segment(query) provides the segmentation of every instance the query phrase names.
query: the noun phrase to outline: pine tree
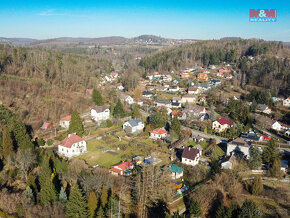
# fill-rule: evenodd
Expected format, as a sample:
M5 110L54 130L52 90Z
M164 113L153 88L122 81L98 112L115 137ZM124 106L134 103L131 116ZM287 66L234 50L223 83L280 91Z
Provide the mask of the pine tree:
M192 201L190 205L190 214L195 215L193 216L198 217L202 216L202 213L200 205L197 201Z
M92 98L94 103L99 106L103 105L104 103L101 93L97 90L95 89L93 89Z
M258 207L254 201L250 200L246 199L248 200L245 200L240 210L239 217L242 218L259 218L261 217L261 213Z
M253 147L250 151L250 157L248 161L249 167L254 170L258 169L260 168L262 164L262 160L260 152L258 148L257 147Z
M97 212L97 218L104 218L105 216L105 215L104 211L102 207L101 206Z
M270 176L277 177L281 177L281 164L280 159L281 158L277 157L276 158L273 162L273 163L270 168L269 171Z
M59 201L64 204L67 202L67 195L63 187L62 186L59 194Z
M179 121L177 116L174 116L171 126L171 128L179 137L181 133L181 126L180 121Z
M28 186L27 186L25 191L24 192L25 196L29 199L30 199L30 203L34 203L35 200L32 189Z
M51 173L52 175L49 165L49 159L47 158L43 160L43 161L39 178L40 188L41 188L40 193L40 200L42 205L45 205L49 203L53 202L57 200L57 196L55 188L51 178Z
M272 138L268 143L267 147L263 150L263 160L267 163L271 165L275 162L274 161L278 156L278 149L276 144L274 140Z
M106 188L103 184L101 195L101 204L104 209L107 205L108 201L108 193Z
M98 200L96 196L95 192L90 192L89 195L88 202L88 206L90 214L90 217L95 217L96 210L98 206Z
M8 157L13 154L13 141L11 137L11 135L8 129L9 128L4 128L2 139L2 150L4 159L7 160Z
M252 184L252 189L251 191L253 195L260 195L263 191L263 185L262 180L260 176L256 176L254 179L253 186Z
M141 114L138 106L135 106L133 113L133 118L141 118Z
M27 149L33 149L34 147L34 146L29 135L28 134L25 125L19 120L15 118L12 119L14 120L10 121L14 123L13 124L12 130L17 143L17 146L22 149L24 150Z
M118 101L113 111L113 116L116 117L123 117L125 113L124 108L119 98Z
M87 205L86 198L82 193L82 192L78 186L77 184L73 186L73 187L70 194L69 199L66 205L66 213L67 217L71 217L73 218L77 217L81 218L85 218L89 217L89 211Z
M82 122L82 121L79 114L75 109L72 113L71 119L69 127L68 133L75 133L79 136L82 136L84 132L84 128Z

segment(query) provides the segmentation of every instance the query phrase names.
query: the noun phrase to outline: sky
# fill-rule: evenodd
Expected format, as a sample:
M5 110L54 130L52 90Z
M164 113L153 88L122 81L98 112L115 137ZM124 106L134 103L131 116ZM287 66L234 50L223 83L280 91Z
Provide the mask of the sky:
M39 1L29 0L14 1L0 0L0 37L9 37L43 39L62 37L99 37L112 36L135 37L144 34L150 34L168 38L183 39L217 39L225 37L259 38L267 40L290 41L290 1L246 0L219 1L205 0L207 1L197 0L125 0L121 1L113 0L72 0L68 1L58 0L43 0ZM277 9L277 22L270 23L254 22L249 22L249 9Z

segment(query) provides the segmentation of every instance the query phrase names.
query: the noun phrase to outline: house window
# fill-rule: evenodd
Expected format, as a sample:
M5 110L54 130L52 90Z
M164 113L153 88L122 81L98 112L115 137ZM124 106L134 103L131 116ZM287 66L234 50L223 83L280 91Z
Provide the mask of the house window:
M68 154L68 150L67 148L67 152Z
M74 150L71 151L74 153Z
M63 147L62 150L63 151L64 151Z

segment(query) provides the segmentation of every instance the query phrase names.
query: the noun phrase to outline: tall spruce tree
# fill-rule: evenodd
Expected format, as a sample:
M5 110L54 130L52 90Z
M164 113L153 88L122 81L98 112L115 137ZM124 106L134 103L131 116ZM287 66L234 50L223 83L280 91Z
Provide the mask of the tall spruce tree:
M107 187L103 185L102 187L101 198L101 204L104 209L107 205L108 201L108 193L106 188Z
M51 173L52 175L49 165L49 159L47 158L46 157L43 161L39 178L40 188L40 200L42 205L45 205L53 202L57 200L57 194L53 183L51 177Z
M262 164L262 160L260 152L258 148L257 147L253 147L250 151L250 157L248 161L249 168L250 167L252 170L256 170L260 168Z
M79 114L75 109L72 113L68 133L75 133L79 136L82 136L84 132L84 127L81 119Z
M256 176L254 179L254 180L251 191L253 195L260 195L263 191L263 185L262 180L260 176Z
M67 195L63 187L62 186L59 194L59 201L64 204L67 202Z
M141 118L141 114L138 106L135 106L133 113L133 118Z
M179 137L181 133L181 126L180 121L179 121L177 116L174 116L171 126L171 130L173 130Z
M95 192L91 192L89 193L88 202L88 206L90 214L90 217L95 217L96 210L98 206L98 200L96 196Z
M115 117L123 117L125 114L124 108L122 103L121 102L119 98L118 101L115 107L114 106L113 115Z
M13 154L13 141L11 137L11 135L8 129L9 128L4 128L3 132L2 141L2 150L4 159L7 160L8 157Z
M33 149L34 147L30 137L29 134L28 134L24 123L18 119L17 118L13 118L13 121L10 122L13 122L12 130L17 143L17 146L22 149L24 150L27 149Z
M77 184L75 185L74 185L69 196L69 199L66 205L66 213L67 217L69 217L76 218L74 217L83 218L88 218L89 216L89 214L88 205L86 201L86 197L85 197L80 189Z
M99 106L103 105L104 103L102 96L99 90L93 89L92 98L94 103Z
M267 146L263 151L263 160L267 163L271 165L273 165L273 164L275 160L278 156L278 148L276 142L275 143L274 139L270 139L270 141L269 141Z

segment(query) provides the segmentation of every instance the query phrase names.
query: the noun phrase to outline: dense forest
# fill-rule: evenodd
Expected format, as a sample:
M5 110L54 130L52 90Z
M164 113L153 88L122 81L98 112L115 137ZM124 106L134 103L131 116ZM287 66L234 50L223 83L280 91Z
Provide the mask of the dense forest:
M224 63L224 62L234 64L234 68L237 72L236 78L240 80L241 84L245 84L256 85L268 89L274 89L278 93L288 96L289 95L290 73L289 48L284 46L281 42L267 42L260 40L245 40L239 39L231 41L226 40L216 41L204 41L172 48L146 57L141 60L139 64L145 73L153 71L153 70L162 72L177 71L186 67L192 67L196 64L206 67L210 65L218 65ZM248 60L247 56L251 56L254 58L252 62Z

